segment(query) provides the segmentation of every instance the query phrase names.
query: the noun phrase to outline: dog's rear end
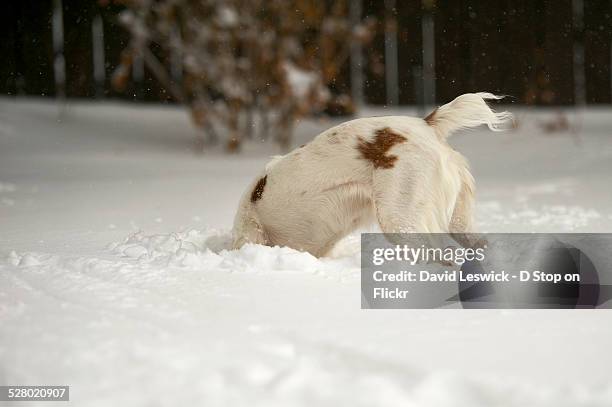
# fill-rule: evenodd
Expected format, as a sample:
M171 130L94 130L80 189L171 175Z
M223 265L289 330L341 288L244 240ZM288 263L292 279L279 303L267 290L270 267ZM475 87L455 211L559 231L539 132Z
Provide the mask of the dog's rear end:
M307 145L275 160L244 194L234 224L234 247L238 248L247 242L270 245L286 245L321 257L340 239L359 226L372 220L377 220L383 232L444 232L459 233L472 231L472 217L474 182L464 157L450 147L445 140L455 131L484 124L493 130L501 130L512 117L508 112L494 113L485 101L500 98L488 93L464 94L434 111L424 119L397 116L364 118L347 122L323 132Z
M486 100L498 100L504 97L483 92L471 94L465 94L458 97L451 102L440 107L429 114L424 120L432 129L442 144L451 151L449 159L455 166L448 171L442 173L447 177L440 177L441 185L448 185L444 188L449 194L447 212L441 223L447 227L442 229L438 232L464 233L473 232L473 214L475 185L474 179L469 170L469 165L463 156L451 148L446 142L447 138L460 129L476 127L485 124L492 131L504 131L512 120L512 114L508 112L495 112L487 105ZM458 192L449 185L457 185L457 179L459 183Z

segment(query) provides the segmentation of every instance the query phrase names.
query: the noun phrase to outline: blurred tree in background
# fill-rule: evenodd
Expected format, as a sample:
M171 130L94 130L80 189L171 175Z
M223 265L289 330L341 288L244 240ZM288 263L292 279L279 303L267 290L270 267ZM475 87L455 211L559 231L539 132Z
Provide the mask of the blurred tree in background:
M193 120L204 131L206 143L220 141L217 134L227 134L226 146L231 151L238 150L243 139L255 136L264 139L272 136L285 150L290 144L293 124L296 118L333 106L337 110L352 111L352 104L349 95L335 93L334 82L349 56L349 47L353 40L364 44L371 40L373 19L359 26L350 26L347 1L324 2L313 0L117 0L127 8L119 16L120 22L129 31L131 39L113 76L113 86L119 90L125 87L134 71L134 61L141 60L176 100L189 106ZM161 47L165 58L158 57L152 47Z
M475 0L436 1L432 0L106 0L46 0L38 1L8 0L0 14L2 37L0 49L5 58L0 66L0 95L56 97L62 103L74 98L117 99L138 102L184 103L201 129L199 143L222 141L231 151L239 148L245 138L274 140L286 147L290 142L293 120L309 113L352 114L353 105L417 106L423 114L432 105L445 103L462 93L484 90L513 96L512 103L549 106L583 106L612 103L612 0L509 0L490 2Z

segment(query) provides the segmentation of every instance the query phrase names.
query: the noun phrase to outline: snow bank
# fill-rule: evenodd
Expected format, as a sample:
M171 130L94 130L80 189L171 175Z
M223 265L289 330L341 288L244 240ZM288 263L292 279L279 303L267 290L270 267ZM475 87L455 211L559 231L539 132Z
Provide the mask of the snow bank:
M169 234L147 235L142 232L132 234L123 241L111 244L108 248L112 253L135 260L141 264L152 264L158 266L169 266L203 270L213 268L230 272L247 272L270 273L280 272L323 273L348 272L358 275L360 265L358 235L349 236L337 251L346 256L338 258L326 258L318 259L310 254L285 247L273 247L251 244L247 244L239 250L231 250L231 235L229 231L220 231L213 228L204 231L194 230Z
M270 146L247 142L243 156L231 157L213 152L195 155L191 145L195 133L184 113L178 108L119 104L70 103L59 116L57 106L45 100L0 100L0 384L69 384L74 406L173 406L177 405L248 406L370 405L489 407L609 407L612 403L609 312L525 310L360 310L359 234L343 239L330 258L321 259L287 248L250 245L230 252L228 229L240 195L271 154ZM609 232L612 228L612 197L609 192L612 158L611 117L609 110L585 111L578 143L570 133L543 134L537 123L555 112L521 112L518 131L496 135L478 131L459 134L450 142L470 159L477 183L477 222L481 230L493 232L544 231ZM297 127L295 146L302 144L335 122L304 120ZM409 112L369 110L369 116Z
M394 311L396 319L384 318L376 322L356 316L366 312L344 303L346 284L358 298L359 259L356 253L332 259L320 259L286 248L249 245L237 251L228 251L229 233L209 228L176 233L147 235L141 231L108 246L109 257L93 257L11 252L0 264L3 299L0 312L4 333L21 344L9 353L5 345L0 347L0 356L12 382L35 384L47 380L47 371L62 383L70 384L72 401L87 406L115 404L144 405L193 405L204 401L211 406L268 406L355 405L462 407L542 407L609 406L612 401L612 385L595 382L560 383L479 373L468 365L430 370L396 353L402 350L387 336L398 328L405 336L404 351L432 343L421 350L434 359L443 337L463 337L457 345L465 353L471 334L488 335L486 328L497 331L510 321L498 314L444 315L430 326L411 318L410 325L388 329L404 319ZM332 335L317 330L331 327L324 319L325 313L340 313L336 323L358 336ZM445 332L443 320L449 317L464 319L459 327L473 333ZM361 320L364 329L381 330L366 343L355 331L354 322ZM271 315L252 290L263 289L268 302L279 304ZM321 304L312 301L319 291L342 294ZM549 344L567 364L563 341ZM510 342L493 345L495 351L512 353ZM30 370L39 363L45 363L47 370ZM534 369L531 365L521 366L519 356L517 369ZM431 319L429 311L422 311L422 318ZM311 313L317 320L300 319ZM6 290L10 290L12 300L7 303ZM293 288L283 295L275 291ZM524 319L518 312L515 322ZM490 355L491 349L480 349Z

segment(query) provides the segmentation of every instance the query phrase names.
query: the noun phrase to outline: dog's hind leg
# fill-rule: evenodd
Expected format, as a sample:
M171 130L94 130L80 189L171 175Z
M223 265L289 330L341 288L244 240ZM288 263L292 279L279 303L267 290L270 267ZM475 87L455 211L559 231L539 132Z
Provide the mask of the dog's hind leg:
M473 223L474 191L474 185L472 176L466 170L462 177L462 186L457 199L449 227L449 231L454 239L459 243L465 247L481 247L487 242L482 237L475 234Z
M264 230L257 220L253 218L245 218L234 228L233 235L232 249L238 249L247 243L266 245L268 244Z
M433 156L423 160L422 152L414 152L402 146L402 154L395 160L392 168L375 168L373 174L373 198L377 219L381 229L385 233L422 233L447 231L448 221L444 224L440 211L436 205L440 200L438 190L434 187L439 164Z
M468 233L473 232L473 217L474 195L474 187L473 180L470 174L468 172L467 177L463 177L461 188L455 204L449 227L449 231L452 233Z
M234 226L232 232L232 249L240 249L244 244L249 243L260 244L265 245L269 243L264 229L260 222L254 209L249 201L248 196L242 197L242 199L234 221Z

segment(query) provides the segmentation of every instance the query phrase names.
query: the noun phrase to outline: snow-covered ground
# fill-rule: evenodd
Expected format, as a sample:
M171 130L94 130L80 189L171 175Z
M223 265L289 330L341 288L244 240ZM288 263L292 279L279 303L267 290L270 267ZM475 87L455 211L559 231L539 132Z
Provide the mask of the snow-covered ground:
M0 99L0 384L68 385L73 406L310 406L314 405L487 406L612 406L611 364L612 312L557 310L526 311L464 310L360 310L358 234L345 239L333 258L319 259L285 248L250 246L234 252L226 250L235 206L244 189L275 149L252 142L241 156L228 156L216 151L197 155L192 148L195 131L180 108L103 103L71 102L61 110L50 100ZM482 231L612 231L612 109L604 109L568 114L578 131L544 132L542 124L557 114L554 110L533 112L518 110L519 130L499 135L482 130L457 134L451 142L471 160L478 187L477 221ZM336 122L310 120L298 125L297 146ZM389 114L395 112L378 110L362 114Z

